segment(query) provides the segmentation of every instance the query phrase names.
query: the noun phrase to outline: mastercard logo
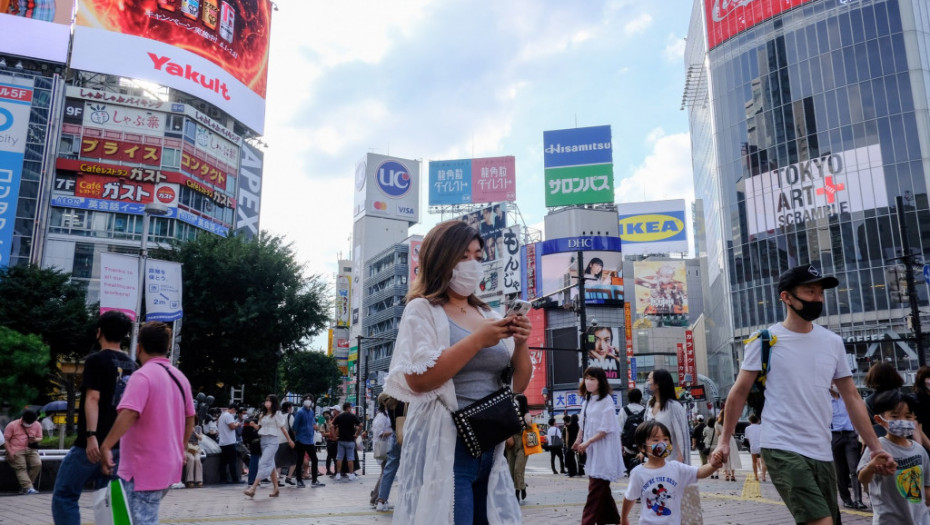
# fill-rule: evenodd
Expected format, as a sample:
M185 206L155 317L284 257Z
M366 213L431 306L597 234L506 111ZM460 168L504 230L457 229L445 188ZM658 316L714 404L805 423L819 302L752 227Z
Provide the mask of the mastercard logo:
M159 201L163 203L168 204L172 203L176 198L176 194L175 190L169 187L161 187L157 192L156 196Z
M375 201L374 204L374 208L381 211L385 211L389 208L385 202Z

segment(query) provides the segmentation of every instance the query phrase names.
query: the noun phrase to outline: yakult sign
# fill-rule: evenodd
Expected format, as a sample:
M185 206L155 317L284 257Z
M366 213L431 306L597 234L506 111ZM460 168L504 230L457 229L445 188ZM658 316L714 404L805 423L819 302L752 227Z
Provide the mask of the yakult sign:
M708 39L708 49L712 49L733 36L781 13L811 1L812 0L704 0Z
M889 206L880 145L874 145L831 154L794 164L752 177L744 181L747 225L750 235L779 230L792 225L800 225L810 220L826 219L832 216Z

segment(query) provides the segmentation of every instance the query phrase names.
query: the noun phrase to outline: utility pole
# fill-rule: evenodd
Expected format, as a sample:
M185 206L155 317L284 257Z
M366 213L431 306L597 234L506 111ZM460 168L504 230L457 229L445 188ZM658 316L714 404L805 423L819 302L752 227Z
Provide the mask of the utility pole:
M583 260L584 252L580 250L577 253L578 268L577 272L578 276L578 285L579 315L580 322L579 333L580 349L582 357L582 373L588 368L587 341L587 329L586 308L584 262Z
M896 201L900 233L902 238L902 245L903 253L901 259L905 266L905 277L908 289L908 296L911 315L911 322L916 342L919 366L922 367L926 365L926 359L923 342L923 336L918 305L918 297L916 289L913 268L915 261L915 257L911 254L904 211L904 198L901 196L897 196Z

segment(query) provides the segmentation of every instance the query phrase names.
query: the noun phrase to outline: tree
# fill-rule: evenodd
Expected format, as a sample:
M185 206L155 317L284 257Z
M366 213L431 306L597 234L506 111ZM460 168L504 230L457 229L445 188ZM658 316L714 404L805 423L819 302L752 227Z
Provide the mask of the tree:
M47 385L48 366L50 357L48 348L37 335L20 333L7 327L0 326L0 370L4 370L0 377L0 400L9 404L15 415L19 408L34 402Z
M193 389L225 399L218 382L226 386L246 384L247 402L256 403L276 390L277 370L282 358L300 350L308 339L324 329L329 319L330 304L323 279L319 275L304 276L302 266L296 262L292 247L280 237L263 232L258 238L249 239L239 236L224 238L211 235L203 235L172 250L155 250L152 256L182 262L183 302L184 314L179 365L192 383Z
M333 357L327 355L320 351L311 351L293 352L284 358L282 368L284 387L284 391L300 394L312 394L318 399L339 386L342 376Z

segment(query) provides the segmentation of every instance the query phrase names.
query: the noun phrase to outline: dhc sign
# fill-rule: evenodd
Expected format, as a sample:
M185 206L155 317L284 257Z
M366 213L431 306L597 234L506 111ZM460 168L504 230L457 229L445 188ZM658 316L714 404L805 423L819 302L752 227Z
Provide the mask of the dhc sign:
M621 251L621 239L616 237L594 236L581 236L577 237L573 237L553 239L542 242L539 249L544 254L567 252L586 251Z

